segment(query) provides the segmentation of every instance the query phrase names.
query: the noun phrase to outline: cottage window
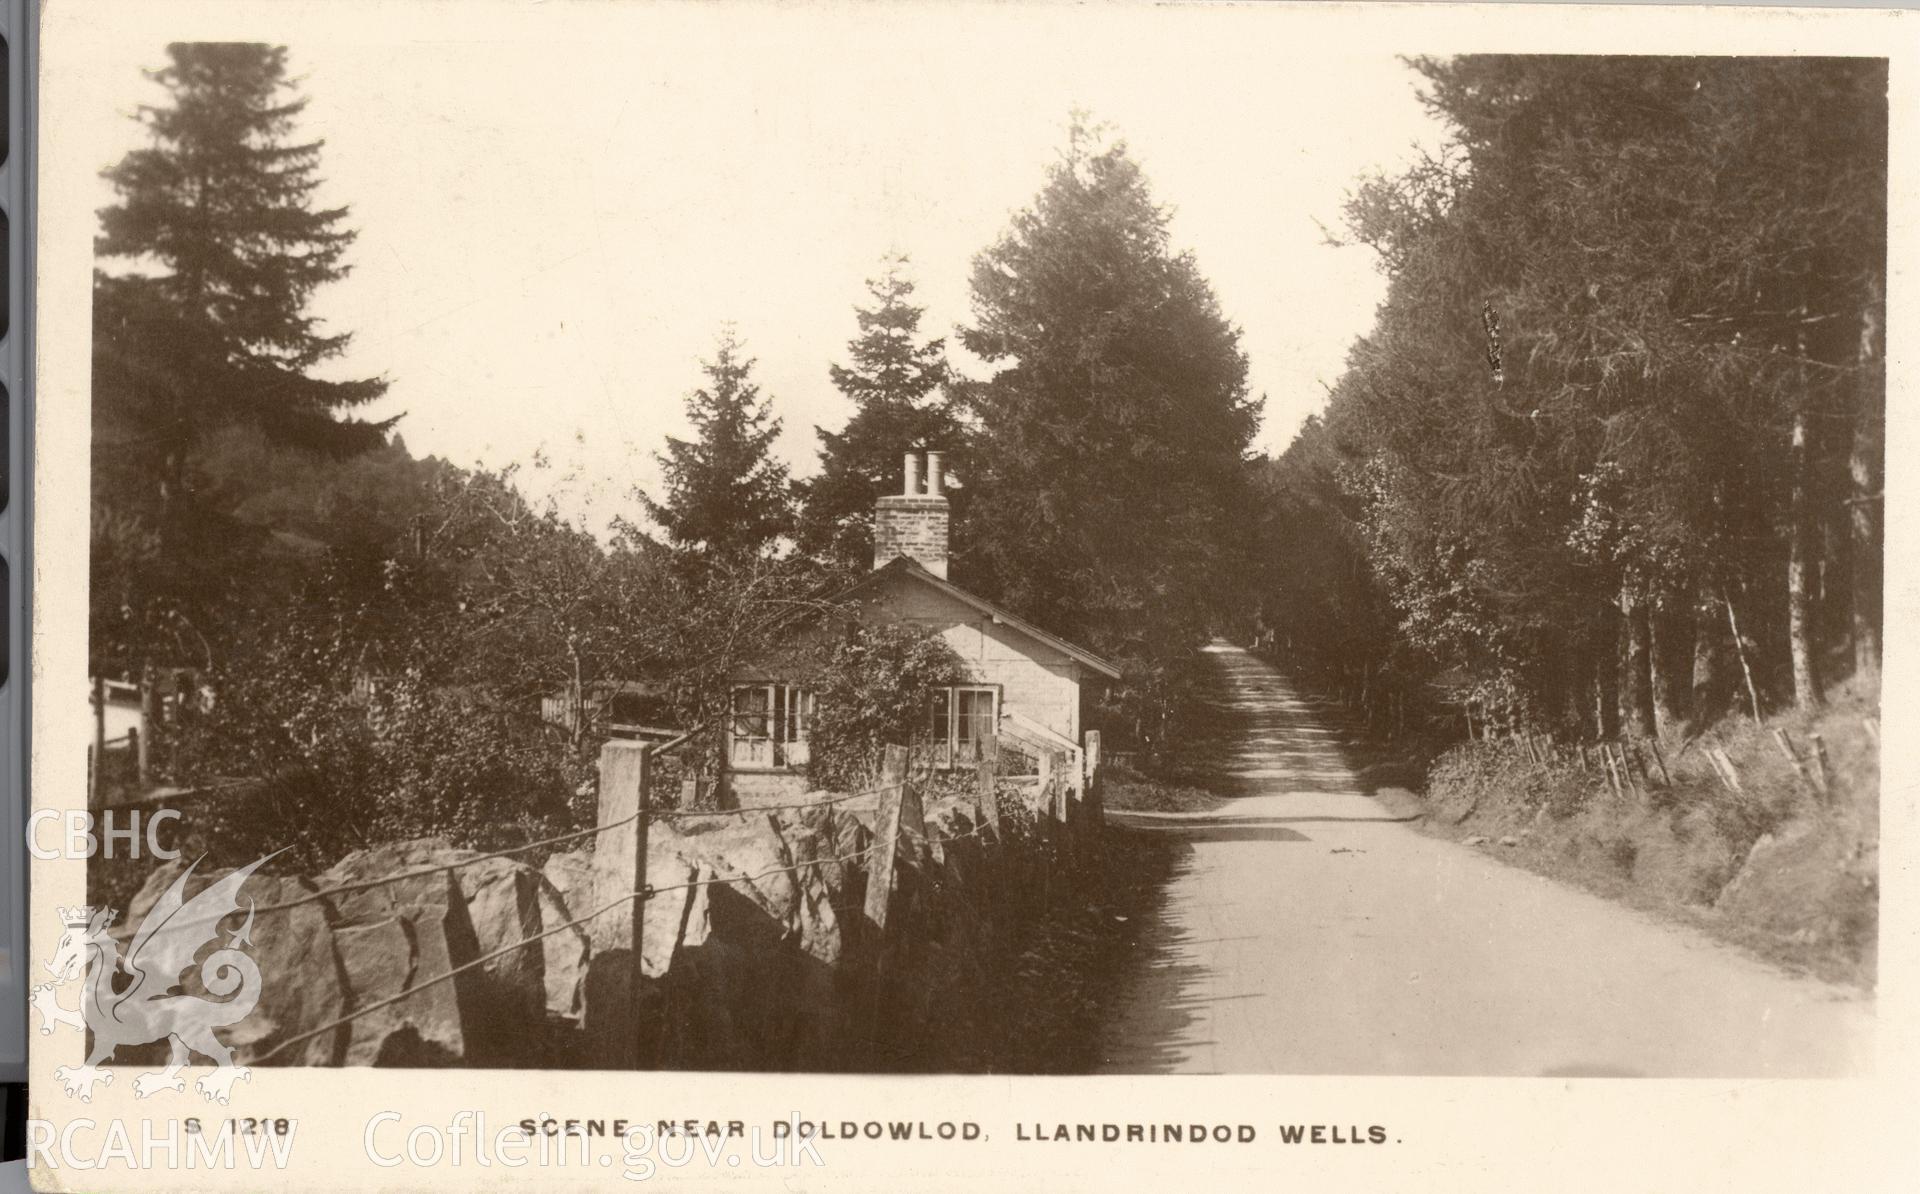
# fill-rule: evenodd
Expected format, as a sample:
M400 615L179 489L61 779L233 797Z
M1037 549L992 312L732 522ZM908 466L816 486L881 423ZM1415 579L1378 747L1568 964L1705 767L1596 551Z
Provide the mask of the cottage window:
M976 757L981 743L996 732L998 689L986 686L959 686L936 690L930 698L928 730L936 767L970 764Z
M742 768L803 767L808 761L808 739L815 710L815 694L800 686L777 684L737 685L732 692L732 710L729 731L729 758L732 766Z

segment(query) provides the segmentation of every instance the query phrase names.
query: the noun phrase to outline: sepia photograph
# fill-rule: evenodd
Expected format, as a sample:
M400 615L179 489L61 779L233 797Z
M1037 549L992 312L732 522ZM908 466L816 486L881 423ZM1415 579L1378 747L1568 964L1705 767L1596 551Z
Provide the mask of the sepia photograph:
M1128 1119L1039 1096L1027 1079L1287 1078L1526 1079L1534 1099L1599 1078L1625 1108L1655 1080L1871 1079L1880 1024L1882 645L1886 617L1891 58L1866 54L1699 52L1680 43L1517 51L1500 37L1287 41L1282 10L1175 5L1136 24L1051 5L932 9L568 4L514 38L462 33L454 5L409 5L407 30L320 37L312 21L157 21L87 42L85 110L64 143L67 244L91 243L81 402L88 556L57 617L84 629L85 677L49 670L37 704L62 725L68 808L93 834L60 903L35 896L30 1011L37 1115L239 1116L292 1147L299 1117L258 1103L284 1074L470 1070L490 1117L517 1074L593 1097L508 1096L521 1139L668 1132L672 1098L609 1096L703 1075L996 1080L1023 1095L1016 1123L921 1107L910 1130L803 1106L787 1132L801 1138L1267 1149L1325 1141L1392 1149L1412 1115L1295 1124L1164 1095ZM679 1133L737 1136L710 1087Z

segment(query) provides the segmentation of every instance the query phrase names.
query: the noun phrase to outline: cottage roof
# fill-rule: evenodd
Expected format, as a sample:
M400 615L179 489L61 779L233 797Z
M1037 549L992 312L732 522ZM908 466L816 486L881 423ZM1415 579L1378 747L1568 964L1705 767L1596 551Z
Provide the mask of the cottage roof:
M849 599L891 577L905 577L926 585L969 606L992 619L1065 654L1092 670L1114 680L1121 679L1121 673L1114 665L1076 645L1046 631L992 603L933 573L908 556L897 556L842 592L838 599Z

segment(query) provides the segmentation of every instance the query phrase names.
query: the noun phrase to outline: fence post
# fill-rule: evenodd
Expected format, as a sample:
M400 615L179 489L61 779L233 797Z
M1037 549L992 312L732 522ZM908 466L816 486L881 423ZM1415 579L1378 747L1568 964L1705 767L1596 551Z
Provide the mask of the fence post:
M1647 744L1660 771L1664 786L1670 789L1673 787L1673 778L1657 739L1651 739Z
M1102 793L1102 740L1100 730L1089 730L1084 736L1084 756L1085 770L1083 803L1088 816L1090 838L1095 841L1099 839L1104 823L1104 811Z
M1041 869L1042 904L1050 906L1053 898L1053 878L1059 835L1056 817L1055 778L1055 756L1049 748L1036 745L1036 756L1038 778L1035 797L1035 828L1041 839L1040 858Z
M1056 752L1053 758L1050 769L1050 779L1052 786L1052 803L1054 819L1062 835L1070 829L1072 793L1072 778L1076 770L1072 752Z
M1815 763L1818 785L1823 801L1831 802L1831 767L1828 754L1822 735L1812 732L1809 736L1812 746L1812 757Z
M106 702L104 676L94 675L92 682L91 702L94 720L94 742L90 761L89 782L89 807L96 807L102 802L105 786L103 780L104 758L106 742L105 721L105 710Z
M1064 753L1065 773L1063 787L1063 799L1069 848L1076 862L1085 857L1089 845L1088 832L1085 755L1082 747L1076 746Z
M873 855L868 870L864 915L875 932L875 958L878 965L880 943L884 941L907 776L907 750L904 746L888 745L885 749L874 834Z
M1795 748L1787 731L1781 727L1774 727L1772 734L1782 754L1796 772L1809 794L1817 798L1824 799L1825 793L1821 785L1816 782L1813 773L1806 760Z
M1731 791L1739 793L1744 790L1736 767L1723 747L1716 745L1709 749L1709 757L1726 780Z
M155 696L150 667L143 666L139 679L138 701L139 705L138 723L139 735L133 743L138 789L144 794L151 784L150 747L153 726L156 721Z
M982 740L976 768L976 819L990 826L996 843L1002 840L1001 818L997 786L998 741L996 736L988 735Z
M925 816L925 792L931 781L932 772L930 764L926 769L910 768L903 786L900 803L900 818L901 832L914 838L925 848L935 863L944 862L944 849L929 831Z
M906 747L889 744L884 750L863 912L871 937L870 965L866 973L865 996L868 1011L867 1060L869 1067L876 1066L881 1044L880 1026L888 919L903 803L907 785L909 757Z
M593 864L595 907L626 900L590 922L590 942L596 958L623 951L627 954L624 999L619 994L618 974L608 973L602 983L589 985L590 996L596 987L604 993L602 1015L594 1016L590 1001L588 1016L593 1037L603 1056L626 1057L636 1068L639 1062L640 1024L642 1011L643 947L648 834L648 788L651 766L651 745L637 741L614 739L603 744L599 760L600 776L596 822L600 827L625 822L598 835Z

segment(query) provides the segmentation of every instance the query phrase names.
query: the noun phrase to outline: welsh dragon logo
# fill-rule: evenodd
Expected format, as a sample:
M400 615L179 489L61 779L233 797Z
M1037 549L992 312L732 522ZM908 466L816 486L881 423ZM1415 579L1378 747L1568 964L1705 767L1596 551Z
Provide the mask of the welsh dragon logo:
M241 948L251 945L254 903L248 899L245 922L197 965L200 983L214 999L181 993L180 981L204 946L219 939L221 921L238 911L240 887L272 854L213 882L190 900L184 897L187 884L200 860L189 866L158 899L132 937L124 959L108 929L117 914L112 908L88 906L58 910L65 930L47 967L59 984L85 975L78 1009L59 1004L55 982L36 986L30 1000L43 1017L42 1036L64 1023L91 1033L93 1043L83 1066L62 1066L54 1073L69 1095L90 1102L95 1084L111 1084L115 1073L100 1067L120 1047L170 1040L171 1051L167 1067L135 1078L135 1097L145 1098L164 1090L185 1091L181 1073L195 1053L212 1060L217 1068L194 1084L203 1097L225 1105L235 1082L250 1078L250 1069L238 1064L214 1031L244 1019L258 1004L262 979L254 959Z

